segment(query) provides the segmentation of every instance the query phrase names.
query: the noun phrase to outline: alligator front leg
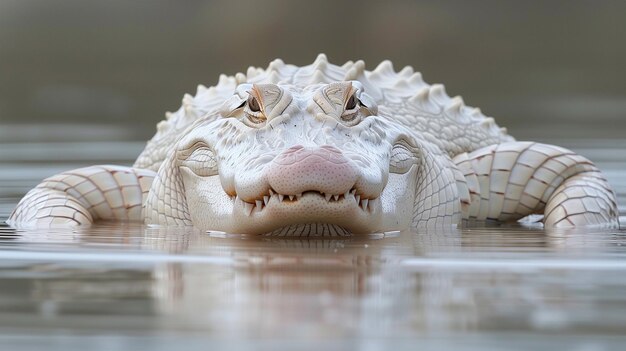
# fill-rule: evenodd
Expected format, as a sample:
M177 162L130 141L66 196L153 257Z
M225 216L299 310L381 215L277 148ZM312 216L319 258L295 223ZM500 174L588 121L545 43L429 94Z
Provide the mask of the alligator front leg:
M155 175L154 171L118 166L103 165L82 168L65 172L48 178L26 194L9 217L8 224L19 226L60 226L88 224L100 219L111 219L129 221L142 220L142 206L147 195Z
M544 226L549 227L562 227L586 225L618 226L618 215L615 196L603 175L589 160L569 150L551 145L529 142L508 142L479 149L473 152L457 155L453 160L465 176L470 193L470 208L465 217L470 219L485 220L514 221L531 214L544 214Z

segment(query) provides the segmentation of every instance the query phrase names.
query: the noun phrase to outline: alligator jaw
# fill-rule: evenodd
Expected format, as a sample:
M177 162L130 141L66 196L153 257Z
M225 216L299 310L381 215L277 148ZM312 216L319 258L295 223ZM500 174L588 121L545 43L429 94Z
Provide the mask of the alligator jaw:
M358 189L352 189L343 194L332 194L328 196L317 191L305 191L301 194L280 194L270 189L266 195L260 194L251 200L243 201L236 195L228 195L221 186L219 176L201 177L182 167L181 172L192 221L198 229L215 230L232 233L253 234L266 234L287 227L295 228L302 225L315 223L334 226L336 232L345 231L354 234L365 234L391 230L401 230L409 227L413 209L413 195L415 187L416 171L415 167L405 174L390 174L388 183L381 194L374 198L365 199L358 194Z
M321 223L338 226L349 232L358 233L364 233L371 232L370 227L380 215L380 199L363 199L353 190L340 195L332 195L328 197L324 194L316 191L306 191L300 194L286 195L275 193L269 197L268 202L257 200L253 202L243 201L238 196L232 197L233 207L233 216L238 219L233 222L235 231L260 233L271 232L287 226L311 223Z
M323 198L329 205L334 204L340 206L349 205L353 203L366 212L374 210L376 199L369 199L356 193L356 189L354 188L342 194L326 194L315 190L305 191L301 193L288 195L280 194L270 189L269 193L257 199L250 201L244 201L236 195L232 196L235 207L242 207L244 214L251 216L256 213L260 213L269 207L284 206L297 206L299 201L304 197L315 196Z

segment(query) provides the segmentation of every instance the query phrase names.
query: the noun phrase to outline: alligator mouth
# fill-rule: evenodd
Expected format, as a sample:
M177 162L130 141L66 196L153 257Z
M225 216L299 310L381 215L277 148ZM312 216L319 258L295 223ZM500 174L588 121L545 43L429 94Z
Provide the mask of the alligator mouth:
M274 187L265 185L266 190L256 191L249 195L244 193L230 194L223 189L220 175L201 177L184 167L180 167L190 220L199 229L215 230L230 233L260 234L271 233L281 228L303 224L320 223L336 226L327 231L343 232L340 227L354 234L365 234L406 225L394 214L405 215L404 209L407 196L401 182L396 186L391 187L389 191L363 188L357 183L339 189L327 190L309 186L280 193ZM391 216L384 216L391 208L393 212ZM401 206L394 206L399 200Z
M270 188L267 194L253 201L245 201L237 195L230 196L236 206L238 201L243 208L245 214L249 216L255 213L260 213L269 206L281 204L286 206L295 205L304 198L313 197L323 198L329 204L352 204L358 206L363 212L371 212L373 209L373 205L378 198L363 198L361 194L357 194L356 187L342 194L332 194L311 190L296 194L280 194Z

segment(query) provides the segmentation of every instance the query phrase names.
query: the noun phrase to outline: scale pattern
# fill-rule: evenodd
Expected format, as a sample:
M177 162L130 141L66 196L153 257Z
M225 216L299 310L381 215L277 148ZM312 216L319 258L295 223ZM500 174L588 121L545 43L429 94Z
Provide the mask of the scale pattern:
M36 226L61 226L92 223L96 220L136 221L142 219L142 207L155 175L153 171L118 166L105 165L82 168L62 173L48 178L26 194L10 217L12 222L21 223L29 223Z
M149 194L145 203L145 218L149 220L149 223L158 223L171 226L187 226L192 225L189 212L187 205L185 190L183 186L180 174L177 170L176 164L177 158L172 158L160 169L155 178L152 186L153 190Z
M466 218L480 220L513 221L532 214L545 214L544 224L551 227L566 226L604 224L609 223L617 225L617 208L614 195L605 178L589 160L569 150L556 146L530 142L513 142L489 146L472 152L458 155L453 159L467 180L470 194L470 207Z
M447 227L451 227L459 223L462 215L461 210L461 199L468 197L464 193L463 180L458 176L459 172L448 156L439 151L432 150L432 152L425 153L416 187L417 191L413 215L413 222L415 227L441 228ZM457 184L460 180L461 184Z

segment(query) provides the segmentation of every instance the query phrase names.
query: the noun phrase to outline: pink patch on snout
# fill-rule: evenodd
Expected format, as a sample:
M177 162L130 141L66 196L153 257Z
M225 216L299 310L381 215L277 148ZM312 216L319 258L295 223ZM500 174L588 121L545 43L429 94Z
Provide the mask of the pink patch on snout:
M275 157L267 171L267 178L272 189L283 195L300 194L307 191L316 191L328 194L343 194L347 192L355 185L358 175L351 161L346 158L339 149L328 145L312 148L306 148L300 145L291 147Z

